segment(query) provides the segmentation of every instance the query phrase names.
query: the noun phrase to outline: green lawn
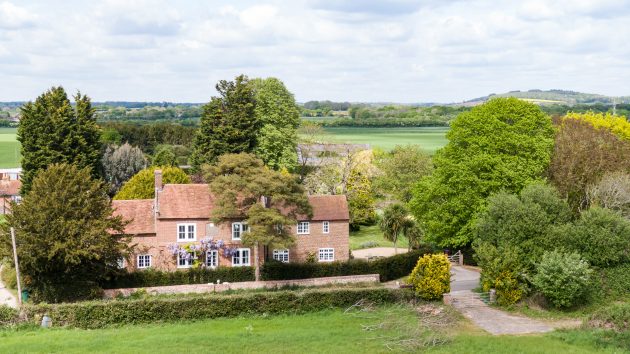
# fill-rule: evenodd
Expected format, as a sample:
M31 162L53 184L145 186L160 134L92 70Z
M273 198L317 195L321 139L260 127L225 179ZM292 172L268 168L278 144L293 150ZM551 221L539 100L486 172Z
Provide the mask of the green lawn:
M0 353L40 352L79 353L91 352L130 353L218 352L229 353L385 353L392 352L387 346L395 352L409 351L420 352L425 339L436 338L445 339L446 343L430 349L430 353L622 353L621 349L612 347L610 342L599 342L600 337L585 331L571 331L564 333L553 333L541 336L491 336L472 328L457 315L451 318L455 324L438 331L424 327L420 322L427 314L418 315L407 306L385 306L370 312L345 313L341 309L301 315L206 320L196 322L131 326L94 330L60 329L45 330L36 328L0 331ZM412 342L414 347L402 347Z
M329 134L324 138L331 142L362 144L369 144L373 147L377 147L386 150L390 150L397 145L417 144L427 151L432 153L444 146L447 142L445 135L448 130L446 127L421 127L399 128L376 128L354 127L332 127L323 129Z
M351 231L349 241L351 250L376 247L393 247L393 243L384 239L383 234L378 225L372 226L362 226L359 231ZM397 247L404 248L408 247L408 241L404 238L400 238L397 243ZM367 243L376 243L369 247L365 247Z
M0 128L0 168L14 168L20 166L19 162L20 156L20 146L16 139L17 128Z

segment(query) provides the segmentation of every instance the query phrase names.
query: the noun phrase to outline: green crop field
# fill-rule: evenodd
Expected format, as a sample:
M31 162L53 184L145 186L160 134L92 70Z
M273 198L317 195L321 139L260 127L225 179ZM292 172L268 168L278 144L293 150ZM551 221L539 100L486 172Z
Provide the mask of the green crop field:
M10 168L19 167L20 165L19 161L20 157L20 146L16 138L17 128L0 128L0 168Z
M385 150L390 150L397 145L417 144L427 151L432 153L444 146L448 142L445 136L448 128L444 127L420 127L398 128L376 128L354 127L332 127L324 129L327 134L324 138L330 142L361 144L369 144L373 147Z

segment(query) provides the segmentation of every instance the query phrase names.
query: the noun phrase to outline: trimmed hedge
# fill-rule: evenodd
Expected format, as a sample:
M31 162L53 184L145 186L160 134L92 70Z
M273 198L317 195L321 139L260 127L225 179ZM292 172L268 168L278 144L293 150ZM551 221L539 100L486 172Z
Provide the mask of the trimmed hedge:
M303 313L350 306L363 299L377 304L392 303L411 300L414 293L404 289L368 288L347 288L343 289L294 291L286 291L225 295L216 294L199 297L172 298L150 297L138 300L115 300L51 305L47 304L35 305L24 307L28 318L38 322L45 313L52 317L53 325L93 329L105 326L219 318L261 314Z
M416 250L410 252L368 262L363 260L351 260L344 262L318 263L282 263L273 261L269 261L264 264L261 270L261 277L265 280L283 280L304 279L322 277L355 275L366 274L379 274L381 282L391 281L409 275L422 255L432 252L430 248L424 248L426 249Z
M184 271L180 270L172 272L149 269L141 271L129 272L123 272L101 285L106 289L127 288L175 285L216 283L218 279L222 282L235 282L254 281L254 269L251 267L219 267L215 269L202 268L194 269L192 268Z
M415 250L410 252L368 262L363 260L351 260L343 262L317 263L283 263L275 261L267 261L261 268L261 279L266 280L285 280L304 279L322 277L368 274L379 274L382 282L393 280L409 275L421 256L432 251L429 247L419 250ZM215 283L218 279L222 282L241 282L254 280L254 269L250 267L219 267L215 269L201 268L170 272L149 269L130 273L126 272L114 277L101 286L106 289L129 288L175 285Z

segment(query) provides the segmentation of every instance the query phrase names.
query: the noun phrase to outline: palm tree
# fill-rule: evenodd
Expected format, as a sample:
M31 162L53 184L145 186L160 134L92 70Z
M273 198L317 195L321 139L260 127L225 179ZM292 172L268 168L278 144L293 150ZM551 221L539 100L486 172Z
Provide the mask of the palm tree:
M411 251L412 247L419 247L423 233L422 229L421 229L416 221L409 215L405 224L403 231L404 236L408 239L408 251Z
M408 212L404 205L398 203L389 205L385 210L379 226L384 235L384 238L394 243L395 254L397 254L396 244L399 236L408 228L409 221L408 216Z

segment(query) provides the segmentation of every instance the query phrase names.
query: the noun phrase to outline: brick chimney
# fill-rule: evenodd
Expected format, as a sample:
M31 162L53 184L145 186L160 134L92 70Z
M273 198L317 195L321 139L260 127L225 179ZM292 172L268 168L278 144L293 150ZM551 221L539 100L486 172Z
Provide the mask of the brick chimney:
M157 168L154 172L155 196L154 194L154 216L157 220L157 218L159 214L159 193L163 190L162 175L162 170L158 169ZM158 223L156 222L153 224L155 225Z
M154 172L155 186L156 191L160 191L163 189L162 178L162 170L158 169L157 168Z

